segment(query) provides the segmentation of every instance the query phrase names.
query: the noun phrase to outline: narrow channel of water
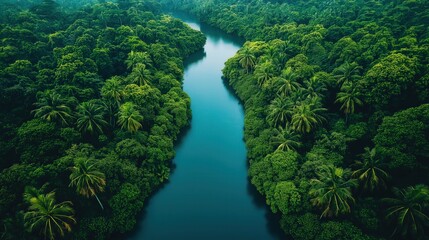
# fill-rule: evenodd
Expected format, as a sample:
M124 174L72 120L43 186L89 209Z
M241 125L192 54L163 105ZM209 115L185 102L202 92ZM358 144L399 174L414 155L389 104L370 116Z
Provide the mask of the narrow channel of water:
M278 222L269 211L248 181L247 174L246 149L243 140L243 132L244 116L243 109L236 97L226 88L221 78L224 62L238 51L243 42L219 30L203 24L186 14L175 12L174 16L181 19L195 29L201 30L208 38L203 52L196 53L185 62L184 90L191 96L192 118L191 127L176 148L176 156L173 161L174 167L169 181L146 202L145 208L136 230L129 239L134 240L152 240L175 239L184 240L202 239L206 240L213 239L253 239L264 240L284 238L279 229Z

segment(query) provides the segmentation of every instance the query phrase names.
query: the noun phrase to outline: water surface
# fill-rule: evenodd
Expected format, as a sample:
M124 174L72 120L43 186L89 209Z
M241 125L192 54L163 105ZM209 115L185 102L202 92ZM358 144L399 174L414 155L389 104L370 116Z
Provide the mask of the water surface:
M136 232L129 238L130 240L197 239L256 239L266 240L283 238L278 227L278 222L263 203L261 198L250 184L247 177L246 149L243 140L243 132L244 116L243 109L236 97L226 88L221 78L224 62L238 51L243 42L217 29L205 25L188 15L175 12L174 16L181 19L195 29L201 30L207 36L207 41L204 50L191 56L185 63L184 88L191 98L192 118L191 127L176 148L176 156L173 162L175 166L168 182L147 201L144 212L137 226Z

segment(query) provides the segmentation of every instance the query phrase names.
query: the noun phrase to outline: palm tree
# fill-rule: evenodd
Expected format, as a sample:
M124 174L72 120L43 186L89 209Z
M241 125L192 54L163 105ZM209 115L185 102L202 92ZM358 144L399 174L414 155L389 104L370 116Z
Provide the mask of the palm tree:
M286 96L300 88L300 84L298 82L294 81L295 76L293 72L292 71L291 67L289 67L283 71L281 77L278 78L277 82L280 86L278 89L277 94Z
M360 71L362 68L355 62L351 63L351 65L348 61L335 70L336 74L337 73L334 77L337 79L337 83L340 87L341 86L345 83L349 83L354 82L359 78Z
M151 60L149 54L146 52L139 52L131 51L128 55L128 57L126 61L124 62L127 64L127 68L130 69L134 68L138 63L147 65L145 66L150 66L151 64Z
M392 189L395 195L395 198L386 198L382 200L391 206L387 210L386 218L392 220L396 226L392 235L400 234L404 237L408 236L414 239L418 239L420 237L425 236L424 230L429 224L429 216L426 214L429 206L429 188L425 185L417 185L415 186L411 186L401 190L396 188Z
M101 104L103 111L106 115L106 116L109 120L109 122L110 126L114 127L116 124L116 114L118 113L118 109L119 107L116 102L115 102L111 100L105 100L107 101L102 101Z
M24 194L24 198L30 205L27 212L24 215L25 226L31 231L39 230L45 237L51 240L56 239L58 234L64 236L65 231L70 232L71 230L71 225L76 222L76 221L73 215L74 211L72 207L72 203L68 201L56 204L55 196L55 192L51 192L47 194L42 194L37 190L31 187L27 187Z
M291 119L292 129L299 132L304 133L308 133L312 131L317 125L322 123L321 122L325 119L319 114L322 112L327 110L325 108L321 108L315 107L315 104L311 104L303 102L299 105L295 106L293 110L293 114Z
M364 189L368 190L372 192L377 189L386 188L386 180L388 176L387 172L382 169L384 165L381 160L377 155L376 148L370 149L365 147L365 153L362 155L363 161L356 161L355 165L359 168L353 172L351 177L357 178L361 183Z
M96 169L96 165L90 161L90 159L83 158L79 158L75 160L75 165L72 169L72 173L70 175L70 179L71 181L69 186L75 186L78 193L88 198L94 196L97 200L101 208L104 209L103 205L97 196L97 192L103 192L106 184L105 175L101 172Z
M124 94L123 88L120 83L120 77L115 76L105 82L105 83L101 90L101 95L107 99L115 101L117 104L119 106L122 99L125 93Z
M277 147L275 151L294 151L302 145L299 141L300 137L297 133L293 131L289 125L287 124L285 128L281 127L281 126L277 129L274 130L274 135L271 140L272 143Z
M351 188L357 186L357 179L347 179L350 174L350 170L346 169L338 168L332 165L323 165L316 171L317 179L311 179L310 183L311 185L309 193L312 198L311 201L313 205L322 209L321 217L337 216L340 214L350 213L351 209L350 204L355 201L352 195Z
M246 73L248 73L251 71L252 71L256 64L256 58L250 50L250 49L245 47L239 52L238 56L239 62L244 69L246 69Z
M257 67L254 74L257 79L258 85L260 87L261 87L265 86L268 81L272 78L274 77L275 68L271 61L268 61L262 64Z
M317 97L323 97L324 92L327 90L325 85L320 79L315 76L314 76L309 79L304 81L304 84L306 88L304 88L303 95L304 93L304 97L310 98Z
M122 126L121 127L122 129L126 129L130 132L133 133L138 131L142 126L141 121L143 121L143 116L138 112L140 111L136 110L134 104L130 102L127 102L120 106L120 108L118 114L118 124Z
M345 83L341 89L341 91L337 94L337 98L335 102L337 103L337 102L342 104L340 108L342 110L343 110L346 116L346 123L347 121L348 114L353 114L355 111L355 105L362 105L363 103L360 99L360 94L352 84L347 84Z
M85 132L92 134L102 134L103 132L103 127L109 124L103 119L103 107L91 102L85 102L81 104L80 104L77 109L78 110L77 117L77 126L80 131Z
M141 63L138 63L133 69L130 75L130 76L136 84L140 85L138 86L149 85L150 83L150 72L147 68L146 70L146 65Z
M271 126L277 127L278 126L284 126L291 115L292 111L292 106L293 104L287 97L283 96L277 96L271 103L268 108L269 112L267 116L267 120Z
M39 108L33 110L35 116L46 120L50 122L59 122L64 125L69 125L69 121L72 119L71 110L65 103L65 102L58 93L49 93L47 96L41 97L35 105Z

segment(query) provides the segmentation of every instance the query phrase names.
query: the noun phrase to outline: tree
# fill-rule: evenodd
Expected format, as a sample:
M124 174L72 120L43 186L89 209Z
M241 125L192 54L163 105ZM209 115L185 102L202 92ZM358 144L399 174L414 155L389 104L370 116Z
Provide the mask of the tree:
M274 135L271 140L273 144L277 147L276 150L279 151L296 151L297 148L301 146L301 143L299 142L300 138L299 134L293 131L289 125L285 125L287 126L283 128L281 125L278 129L274 129Z
M268 108L269 112L267 116L267 120L270 125L275 127L280 126L284 126L286 123L288 118L291 116L292 112L292 107L293 103L285 96L277 96L271 103Z
M386 180L388 176L387 172L383 170L384 165L380 158L377 154L376 148L370 149L365 147L365 152L362 156L363 161L356 161L355 166L358 168L352 173L352 177L358 179L361 183L363 188L372 192L377 189L381 189L386 187Z
M78 106L77 111L78 109L77 118L77 126L79 131L86 132L92 134L102 134L104 125L105 126L109 124L103 119L103 107L91 102L84 102Z
M76 221L73 215L74 211L72 207L72 203L68 201L56 204L55 196L55 192L51 192L47 194L42 194L34 188L30 187L26 187L24 195L24 199L30 204L28 210L24 215L25 226L31 231L39 230L47 238L53 240L57 238L57 234L64 236L65 231L70 232L71 230L71 225L76 222Z
M139 52L131 51L128 55L128 57L126 61L125 62L127 66L128 69L131 69L135 67L139 64L143 64L146 66L150 66L151 64L151 60L149 54L146 52Z
M355 105L362 105L363 103L360 98L360 94L355 87L351 84L344 84L341 88L341 90L337 95L336 103L340 103L341 105L340 109L343 110L346 116L346 123L347 121L348 114L353 114L355 111Z
M336 78L338 86L342 86L344 84L355 83L360 77L360 71L362 68L355 62L351 63L347 62L342 65L333 71L336 75L333 76Z
M317 179L311 179L310 183L311 187L309 193L312 198L311 201L313 205L323 209L321 217L326 217L337 216L341 214L349 213L351 210L350 204L355 201L352 195L351 188L357 186L357 180L353 179L347 179L350 175L350 170L346 169L338 168L332 165L323 165L316 171Z
M281 77L277 78L277 82L276 82L279 86L277 93L277 94L281 95L286 96L300 88L300 84L294 80L294 75L290 66L287 69L282 72Z
M141 121L143 121L143 116L138 112L140 111L136 110L134 104L130 102L127 102L120 106L120 108L118 114L118 124L122 127L120 128L125 129L132 133L134 133L138 131L142 126Z
M105 175L101 172L97 170L95 163L91 163L91 159L85 158L79 158L75 160L75 166L72 167L72 172L69 177L71 182L69 186L71 187L75 186L78 193L88 198L94 196L97 200L101 208L104 209L103 205L99 199L97 195L98 192L103 192L106 184Z
M429 104L424 104L417 107L407 109L396 113L392 116L385 116L381 125L380 125L374 138L374 142L377 150L391 169L403 168L412 169L425 169L427 165L427 159L429 159L429 137L427 133L429 132Z
M124 95L124 91L123 88L120 83L121 79L120 77L116 76L115 76L108 80L107 80L101 90L101 95L107 99L115 101L117 104L119 106L122 99Z
M424 228L429 226L429 217L426 213L429 206L429 188L425 185L408 186L406 189L400 189L394 188L393 191L396 198L386 198L382 200L390 206L387 210L386 218L392 220L395 226L392 236L398 234L404 237L418 238L425 236Z
M246 69L246 73L247 73L251 72L254 68L256 64L256 58L253 54L249 48L245 47L239 52L238 56L239 62L244 69Z
M299 190L292 181L283 181L276 184L274 191L274 200L271 204L271 208L273 212L277 212L277 208L284 214L289 214L293 212L298 212L302 206L301 197Z
M257 80L259 87L261 87L261 88L267 85L268 81L274 77L275 69L274 65L273 64L271 61L266 61L266 62L261 64L256 67L254 74Z
M299 154L295 152L289 151L285 152L281 151L279 151L269 154L259 161L251 165L249 169L249 174L251 177L251 182L257 189L261 193L268 196L268 195L273 196L275 187L278 182L292 180L295 176L298 169Z
M379 107L383 107L390 105L391 101L406 103L407 95L403 94L414 84L414 80L418 67L418 59L415 57L411 58L400 53L393 53L384 58L379 62L370 68L365 75L365 77L361 80L366 96L367 102L372 103Z
M306 80L304 80L304 83L305 87L302 94L304 98L308 98L323 97L323 96L327 89L326 88L325 84L319 77L315 76L312 77Z
M304 133L308 133L312 131L317 125L321 123L324 119L320 114L322 112L327 110L325 108L321 108L315 107L315 105L310 103L310 104L304 102L299 105L295 106L293 110L293 114L291 120L291 125L293 130Z
M35 116L46 120L50 122L59 122L64 125L69 125L71 118L72 120L71 110L65 103L65 102L58 93L50 93L45 96L40 98L35 105L39 108L33 110Z
M140 85L138 86L149 85L150 83L150 72L147 68L146 70L146 65L142 63L137 63L130 75L130 76L136 84Z

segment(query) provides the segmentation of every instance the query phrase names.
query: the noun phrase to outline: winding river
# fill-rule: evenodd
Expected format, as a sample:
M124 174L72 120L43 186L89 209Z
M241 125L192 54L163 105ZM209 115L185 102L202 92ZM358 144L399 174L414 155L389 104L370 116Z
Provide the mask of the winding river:
M264 240L284 238L278 226L278 220L271 213L248 180L247 173L246 149L243 140L243 133L244 115L242 106L234 95L224 84L221 78L224 62L238 51L243 41L214 28L201 23L187 14L176 12L172 15L182 20L195 29L200 30L208 37L204 50L191 56L185 63L184 89L191 98L192 116L191 127L184 135L176 147L176 156L173 161L174 167L168 183L156 192L146 203L144 212L139 220L136 230L128 240L152 240L175 239L182 240L207 239L253 239Z

